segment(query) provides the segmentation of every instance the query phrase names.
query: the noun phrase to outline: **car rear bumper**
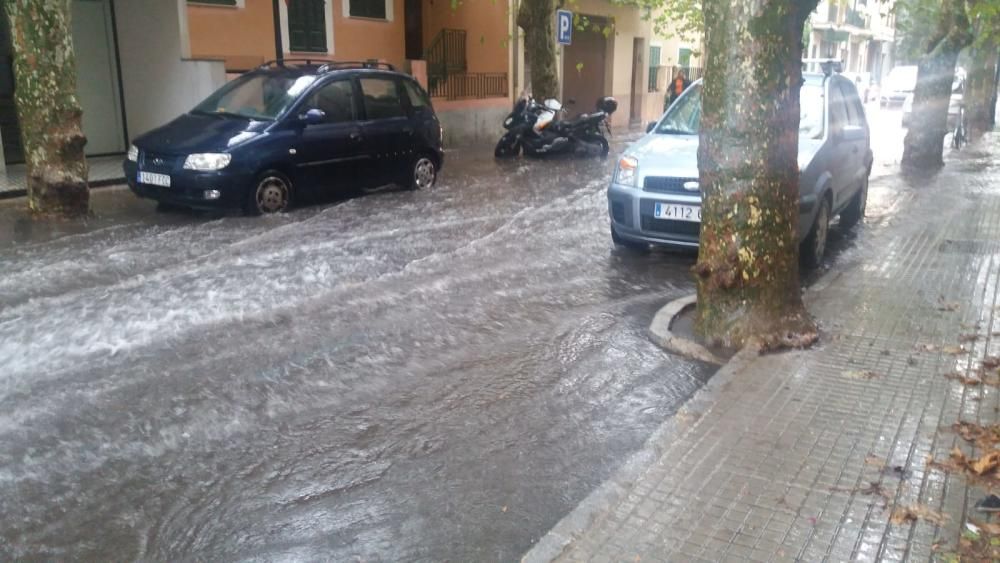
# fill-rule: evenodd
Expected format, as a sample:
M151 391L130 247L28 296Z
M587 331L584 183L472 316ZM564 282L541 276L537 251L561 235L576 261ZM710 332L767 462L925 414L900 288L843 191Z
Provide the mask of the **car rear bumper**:
M135 162L125 160L123 167L126 180L132 192L141 197L180 206L204 209L235 208L241 206L252 179L250 174L226 170L211 172L186 171L169 173L171 186L167 187L138 183L137 178L138 167ZM219 191L219 197L214 199L207 197L205 192Z
M627 240L677 248L696 249L698 245L701 223L658 219L653 216L653 210L656 202L664 202L701 206L701 195L681 195L656 193L612 183L608 190L608 210L612 225L619 237Z

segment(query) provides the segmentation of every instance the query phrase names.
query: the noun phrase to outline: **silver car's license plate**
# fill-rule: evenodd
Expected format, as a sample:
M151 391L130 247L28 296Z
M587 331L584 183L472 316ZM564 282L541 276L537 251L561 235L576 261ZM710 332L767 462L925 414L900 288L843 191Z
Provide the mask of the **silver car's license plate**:
M665 203L659 202L655 204L654 213L654 218L675 220L693 222L701 222L701 210L700 206L685 205L681 204Z
M171 183L171 179L169 175L140 171L138 174L138 183L153 185L164 187L170 187Z

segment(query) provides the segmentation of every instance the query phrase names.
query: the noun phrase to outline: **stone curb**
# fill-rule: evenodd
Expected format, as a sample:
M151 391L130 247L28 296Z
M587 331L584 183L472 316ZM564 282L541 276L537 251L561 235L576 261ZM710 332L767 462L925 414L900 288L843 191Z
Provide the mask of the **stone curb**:
M693 340L676 335L671 330L674 319L683 312L696 305L697 295L691 295L671 301L660 309L654 317L649 328L649 335L653 342L662 347L685 357L721 366L726 362L719 358L706 348Z
M110 187L125 184L125 177L116 178L101 180L96 180L89 183L90 189ZM27 195L27 189L14 189L12 190L0 190L0 200L19 198Z
M715 405L717 393L759 356L754 348L744 348L720 368L718 372L651 435L639 451L633 454L615 474L593 491L536 543L521 559L522 563L546 563L554 560L598 518L613 509L624 497L639 478L660 459L666 448L680 435L698 422L702 416ZM691 305L676 303L692 297L687 297L668 304L660 312L676 304L678 312Z

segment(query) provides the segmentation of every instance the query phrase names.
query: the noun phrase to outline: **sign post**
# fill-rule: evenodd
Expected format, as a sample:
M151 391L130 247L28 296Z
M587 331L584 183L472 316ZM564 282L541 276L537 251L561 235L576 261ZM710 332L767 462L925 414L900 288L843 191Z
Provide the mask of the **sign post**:
M572 41L573 13L567 10L557 10L557 42L561 45L570 45Z

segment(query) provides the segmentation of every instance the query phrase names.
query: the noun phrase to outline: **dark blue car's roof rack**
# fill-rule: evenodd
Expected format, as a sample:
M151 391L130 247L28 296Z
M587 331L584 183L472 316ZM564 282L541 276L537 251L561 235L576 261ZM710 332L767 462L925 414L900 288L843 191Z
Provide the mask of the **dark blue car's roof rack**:
M329 71L351 69L384 69L392 71L396 70L393 65L375 60L363 61L330 61L322 59L294 58L286 58L266 62L257 67L261 71L272 67L305 69L308 68L314 68L316 72L321 74ZM289 66L293 64L296 66Z

